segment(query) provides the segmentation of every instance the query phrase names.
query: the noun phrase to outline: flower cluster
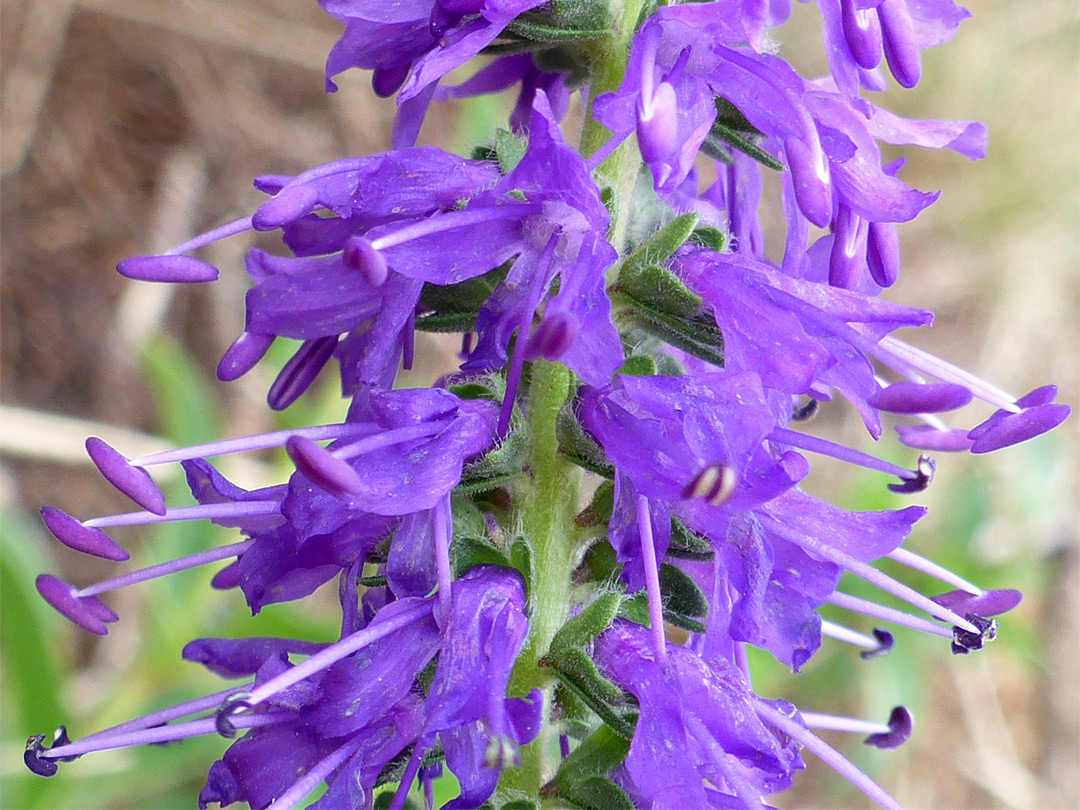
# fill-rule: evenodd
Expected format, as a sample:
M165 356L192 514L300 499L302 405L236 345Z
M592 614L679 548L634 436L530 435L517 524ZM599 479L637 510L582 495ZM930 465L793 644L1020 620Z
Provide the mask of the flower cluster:
M582 808L759 807L791 784L810 750L885 808L896 802L812 731L849 730L879 749L900 746L912 732L912 715L898 706L886 722L825 715L755 694L745 648L755 645L799 673L829 636L873 659L896 643L884 623L945 638L955 654L982 649L1021 596L1016 590L985 590L903 547L923 507L853 513L802 491L812 453L885 474L894 493L915 495L931 484L936 462L924 453L907 468L806 432L804 422L839 394L876 440L896 414L900 442L918 450L987 453L1050 431L1070 414L1049 385L1019 398L891 335L896 329L929 325L931 313L880 299L899 274L898 228L937 199L901 181L902 161L883 165L879 142L984 154L986 130L974 122L904 120L860 97L885 86L880 63L906 88L919 81L920 50L950 39L966 12L948 0L819 0L830 75L807 80L767 48L768 29L786 20L788 3L732 0L659 6L535 0L320 1L346 29L327 59L327 80L350 68L368 69L377 95L398 97L393 151L254 181L269 198L249 215L160 254L121 261L123 276L151 282L212 283L220 271L191 253L249 230L279 234L281 252L249 251L245 329L223 354L217 376L232 381L257 366L278 337L302 342L267 391L269 408L289 408L335 360L349 412L343 422L231 439L130 459L95 437L86 449L103 477L142 509L82 520L45 506L43 522L64 546L120 563L129 556L104 528L203 519L240 532L239 542L80 587L43 573L36 582L42 598L83 629L103 636L118 617L99 596L192 567L223 562L210 587L239 590L253 614L270 604L301 600L336 579L342 629L333 644L291 638L193 639L181 656L239 684L71 742L65 730L29 738L24 759L33 772L51 777L61 763L94 751L216 733L232 741L210 770L198 803L290 809L325 782L317 807L373 807L379 786L395 809L418 780L431 807L433 781L449 768L461 786L448 808L569 806ZM413 143L430 101L519 88L511 123L467 159ZM462 333L461 369L428 388L394 389L399 367L412 365L416 330ZM296 470L281 484L251 491L229 482L208 459L282 447ZM768 258L758 214L763 172L778 172L787 231L779 265ZM157 464L182 464L195 505L169 505L146 470ZM559 122L578 88L589 103L581 142L599 147L585 155L567 143ZM925 595L873 565L883 557L940 581L944 592ZM837 590L846 571L910 606L901 611ZM990 407L982 423L954 428L940 416L978 399ZM482 54L494 57L462 85L438 86L449 72ZM850 612L852 627L820 619L824 603Z

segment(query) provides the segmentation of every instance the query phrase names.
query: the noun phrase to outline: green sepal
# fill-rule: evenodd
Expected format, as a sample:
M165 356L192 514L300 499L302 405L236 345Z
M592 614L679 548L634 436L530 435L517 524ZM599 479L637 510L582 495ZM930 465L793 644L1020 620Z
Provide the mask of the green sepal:
M734 159L730 153L724 148L721 142L713 138L707 137L702 143L699 150L707 157L725 165L733 165Z
M556 436L560 452L576 465L609 479L614 478L615 470L607 458L606 454L596 441L581 426L573 412L573 403L571 398L562 408L556 418Z
M556 777L556 785L560 792L588 778L606 774L623 763L629 751L629 742L606 726L600 726L576 747L562 763Z
M714 559L714 551L710 542L705 538L689 529L677 519L673 517L671 521L671 539L666 555L673 558L697 561L706 561Z
M510 173L520 162L524 156L527 148L526 142L511 132L501 128L496 131L495 140L495 150L501 173L505 175Z
M719 253L723 252L728 243L728 235L722 230L715 227L698 225L687 240L691 243L714 251Z
M566 788L560 788L559 795L561 799L574 807L583 810L634 810L635 806L629 796L611 780L602 776L592 776Z
M511 542L510 551L510 565L522 574L526 591L526 598L528 598L529 583L531 582L531 572L533 561L533 550L531 546L524 538L519 537Z
M374 810L388 810L392 803L396 791L388 790L375 797L373 804ZM414 800L407 797L403 805L404 810L418 810L418 806Z
M540 8L518 16L507 26L507 30L518 36L537 42L551 43L589 41L602 38L610 34L610 26L605 7L593 2L577 2L571 0L550 3L547 8Z
M619 616L646 627L651 627L646 591L642 590L632 596L624 599L620 607ZM664 621L669 624L695 633L704 633L706 628L703 623L684 613L665 607L664 612Z
M451 558L454 577L459 578L469 570L480 565L495 565L509 568L510 563L506 553L492 544L484 538L470 535L455 537L451 549Z
M601 674L595 663L583 650L575 648L563 648L558 650L553 650L540 662L553 670L562 682L570 689L609 726L618 734L627 739L632 738L634 722L617 708L625 702L625 695L617 685Z
M416 329L423 332L436 333L463 333L473 331L479 312L453 312L447 313L429 312L416 316L414 324Z
M372 588L383 587L387 585L387 577L383 575L374 575L376 576L362 577L357 580L357 585L367 588Z
M700 218L696 213L688 213L677 217L666 224L659 231L636 247L626 258L619 272L619 284L625 286L631 284L635 275L649 266L655 265L669 258L690 237Z
M617 296L625 306L618 316L621 321L629 320L645 331L694 356L723 368L724 359L722 334L711 317L701 316L690 318L676 316L660 311L646 302L631 297L624 292Z
M530 799L516 799L501 805L500 810L540 810L540 804Z
M468 315L473 319L469 326L470 330L475 322L476 314L498 286L506 277L515 259L510 259L499 266L479 276L451 285L438 285L426 282L423 286L419 302L422 307L439 315ZM418 322L424 318L417 318Z
M627 297L636 307L641 306L657 312L677 318L694 318L701 310L703 299L691 290L670 271L656 264L637 268L633 273L620 273L620 280L613 291Z
M474 147L470 157L471 160L494 163L498 162L497 154L494 147L487 144L479 144Z
M550 649L552 653L569 648L585 647L609 627L617 615L622 596L617 593L608 593L601 596L565 623L552 640Z
M643 377L656 375L658 370L656 361L653 357L646 355L632 355L627 357L623 365L616 373L627 376L638 376Z
M614 483L606 479L596 490L588 506L575 517L575 525L581 528L600 526L606 527L610 521L613 510L614 492Z
M743 114L733 103L722 97L715 96L714 101L717 112L717 122L729 129L751 136L761 136L762 134L757 128L753 126Z
M477 492L491 490L510 483L523 473L528 453L526 438L521 431L510 432L504 441L482 457L466 466L463 470L461 481L455 489L457 494L473 494Z
M609 542L598 542L589 547L582 566L588 573L587 579L596 582L612 581L620 564L618 563L615 551Z
M607 210L613 226L617 215L618 192L613 186L606 186L601 189L600 195L601 201ZM607 236L610 241L611 230L610 227Z
M705 595L699 587L690 576L676 566L664 563L660 565L659 576L661 591L664 597L665 611L669 611L686 616L704 618L708 612L708 602Z
M724 143L737 150L742 152L766 167L778 171L782 171L786 169L785 165L761 147L756 141L754 136L747 136L717 121L713 125L707 140Z

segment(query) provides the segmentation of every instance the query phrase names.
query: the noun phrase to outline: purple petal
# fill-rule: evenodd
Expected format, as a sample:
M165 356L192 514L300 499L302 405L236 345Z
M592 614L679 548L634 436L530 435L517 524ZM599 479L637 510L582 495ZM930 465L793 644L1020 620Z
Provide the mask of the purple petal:
M268 392L267 401L270 408L274 410L283 410L297 400L314 382L321 370L332 357L338 342L338 337L334 335L305 341L276 377Z
M48 530L62 543L72 549L106 559L117 561L124 561L130 558L129 554L103 532L95 528L85 526L76 519L57 509L47 506L41 508L40 514Z
M85 447L92 461L104 477L115 487L145 509L157 515L164 515L166 511L164 496L158 488L146 470L134 466L121 454L101 439L94 437L86 439Z
M188 643L182 650L181 657L185 660L204 665L212 672L226 678L238 678L254 675L270 657L291 653L311 655L322 649L325 645L299 640L265 637L255 637L237 639L201 638Z
M876 9L881 23L885 56L891 72L901 86L911 88L917 84L921 75L921 60L912 17L909 12L907 0L883 0Z
M252 369L265 355L274 341L274 335L266 334L259 334L243 331L224 353L217 367L217 378L222 381L231 381L239 378Z
M316 189L306 184L300 184L284 188L257 210L252 218L252 224L255 230L263 231L274 230L311 212L319 204L319 195Z
M131 279L154 282L185 283L209 282L218 279L218 269L203 261L188 256L176 255L134 257L121 261L116 268L121 275Z

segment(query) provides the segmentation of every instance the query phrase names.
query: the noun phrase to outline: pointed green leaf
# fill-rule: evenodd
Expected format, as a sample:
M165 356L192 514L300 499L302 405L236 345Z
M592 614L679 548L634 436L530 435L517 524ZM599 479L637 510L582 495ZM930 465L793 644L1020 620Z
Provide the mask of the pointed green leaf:
M715 557L712 546L707 539L689 529L673 516L671 523L671 539L666 555L674 558L701 561L711 560Z
M703 299L692 291L670 271L657 265L640 266L632 273L620 273L620 280L615 290L633 301L658 312L679 318L691 318L700 313Z
M648 355L633 355L626 358L623 365L616 373L628 376L655 376L658 370L656 360Z
M606 726L600 726L574 749L563 762L556 777L560 790L564 787L569 787L591 777L604 775L623 763L629 751L629 742Z
M604 481L597 489L590 503L575 519L575 525L584 528L594 526L608 526L613 509L614 493L614 484L610 481Z
M559 446L559 452L564 455L576 465L609 479L614 477L614 468L608 460L603 450L579 423L573 412L572 400L566 403L560 411L556 420L556 435Z
M518 164L524 156L527 147L526 142L506 129L497 129L495 149L501 172L505 175L510 173Z
M660 583L666 610L692 617L706 617L708 610L708 602L703 592L690 576L675 566L667 564L661 564L659 574Z
M633 733L633 723L623 712L625 697L622 691L617 685L601 674L595 663L583 650L575 648L563 648L549 652L544 661L558 676L561 681L569 688L608 725L619 735L629 739Z
M560 788L560 796L586 810L634 810L635 806L627 794L611 780L601 776L592 776L564 790Z
M728 235L722 230L718 228L710 226L697 226L687 241L691 243L717 252L723 252L728 242Z
M618 297L625 306L618 316L621 321L629 320L636 325L665 342L719 367L723 367L723 339L719 329L709 317L684 318L660 311L647 302L622 293Z
M728 144L729 146L742 152L768 168L778 171L786 170L784 164L757 144L755 136L747 136L717 121L713 125L709 135L710 139Z

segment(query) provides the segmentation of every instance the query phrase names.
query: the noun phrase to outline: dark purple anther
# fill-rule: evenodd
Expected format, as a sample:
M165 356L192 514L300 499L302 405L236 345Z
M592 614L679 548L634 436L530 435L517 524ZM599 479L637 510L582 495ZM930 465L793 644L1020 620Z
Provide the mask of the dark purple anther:
M829 264L829 285L845 289L854 289L859 279L866 254L867 223L846 205L840 203L838 214L833 227L834 235Z
M864 660L869 660L883 656L889 653L892 649L894 645L894 638L892 634L880 628L874 628L871 633L879 646L874 649L860 651L860 657Z
M239 586L239 560L236 560L215 574L210 583L211 587L217 590L228 590Z
M346 241L343 251L343 261L346 266L359 272L365 280L373 287L380 287L387 279L389 271L385 257L377 250L367 240L360 236L352 236Z
M925 491L933 480L936 469L936 464L930 456L923 454L918 459L914 477L903 481L899 484L888 484L888 490L902 494L909 494Z
M66 726L60 725L54 730L51 748L55 748L70 745L72 741L68 735ZM53 757L53 761L66 762L74 761L79 758L80 755Z
M702 497L710 506L719 506L726 502L734 492L738 482L738 474L734 467L724 464L716 464L705 468L683 488L682 497L688 500Z
M288 407L307 390L332 356L337 345L338 336L329 336L305 341L294 355L285 365L269 389L267 401L272 410L282 410Z
M115 561L124 561L129 559L129 554L104 533L97 529L85 526L81 522L61 511L52 507L41 507L40 514L47 528L60 542L72 549L95 556Z
M868 227L867 250L867 264L871 276L876 283L883 287L891 287L898 279L900 260L899 239L895 223L887 222L870 222Z
M841 18L845 39L856 63L865 70L871 70L879 64L883 55L883 47L881 25L874 8L859 9L855 0L841 0Z
M986 591L979 595L972 594L962 590L950 591L931 598L935 603L961 614L970 613L985 617L990 617L999 615L1009 612L1019 605L1023 597L1020 591L1013 589L1002 589Z
M406 62L399 65L388 67L374 67L371 82L374 93L381 98L388 98L399 90L407 77L410 69L410 63Z
M882 411L903 414L934 413L953 410L968 404L972 398L972 392L966 387L950 383L937 383L923 384L905 381L888 385L868 398L868 404Z
M24 754L24 764L37 776L50 777L56 774L58 769L56 762L42 756L45 750L43 743L44 735L32 735L27 741Z
M570 347L579 334L579 325L574 315L568 312L558 312L545 318L529 337L525 347L526 359L531 360L542 357L550 361L557 361Z
M233 717L252 708L252 704L247 701L251 694L244 692L237 692L227 697L215 713L214 723L217 733L225 739L234 739L238 731L231 721Z
M996 638L998 626L995 619L985 618L973 613L967 613L964 618L978 629L977 633L969 631L957 626L953 627L952 653L957 654L966 654L974 650L981 650L983 646Z
M261 206L252 217L252 227L259 231L275 230L287 224L294 222L315 209L318 203L318 193L313 187L305 185L299 185L284 188L276 195Z
M827 227L832 219L832 202L830 174L826 158L819 145L815 143L813 150L800 140L795 138L790 138L784 141L784 148L792 178L796 200L801 211L811 223L821 228Z
M899 747L909 739L913 730L913 718L909 710L902 706L897 706L892 710L888 723L889 729L887 733L872 734L865 739L864 743L880 749L891 749Z
M120 275L134 280L175 283L196 283L213 281L218 278L218 269L208 263L192 257L180 255L130 257L120 262L116 268Z
M882 31L884 55L891 72L899 84L906 88L913 88L918 82L921 75L921 61L912 18L907 5L907 0L882 0L877 9Z
M42 574L37 577L35 584L40 595L55 609L67 618L87 631L100 635L106 635L108 631L102 618L97 615L96 606L89 605L75 595L75 588L52 575Z
M656 86L651 99L646 99L643 94L636 105L637 125L637 138L642 157L646 163L658 162L670 156L675 150L678 139L678 104L674 87L666 81Z
M977 433L978 427L967 436L974 439L970 452L977 454L989 452L1023 442L1040 435L1058 426L1069 416L1071 409L1064 404L1046 404L1029 408L1019 413L1013 413L996 418L991 416L995 423L986 429Z
M358 475L350 465L310 439L294 435L286 442L286 451L298 470L314 484L329 493L339 498L345 499L362 491L363 485Z
M929 425L902 425L895 428L901 443L912 448L931 451L960 452L970 449L973 442L968 438L967 431L960 429L950 429L942 430Z
M134 502L153 514L164 515L166 511L165 498L146 470L134 466L121 454L98 437L89 437L85 443L86 450L92 461L104 478Z
M806 402L794 406L791 418L793 422L803 422L808 421L818 414L820 407L820 403L817 399L809 398Z
M235 380L242 376L252 369L265 355L274 341L274 336L257 334L243 331L224 353L217 367L217 378L224 382Z

